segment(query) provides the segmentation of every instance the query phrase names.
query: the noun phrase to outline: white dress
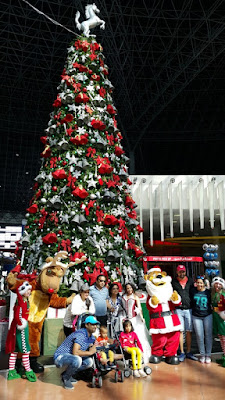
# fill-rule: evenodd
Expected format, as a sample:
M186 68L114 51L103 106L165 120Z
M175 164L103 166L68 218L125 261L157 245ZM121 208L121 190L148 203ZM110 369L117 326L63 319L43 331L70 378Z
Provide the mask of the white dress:
M132 323L134 330L138 337L140 341L143 348L143 353L144 363L148 363L151 355L150 338L145 322L141 319L140 312L137 306L137 302L133 293L131 296L127 296L125 293L122 297L122 308L123 308L121 316L121 322L125 318L129 319Z

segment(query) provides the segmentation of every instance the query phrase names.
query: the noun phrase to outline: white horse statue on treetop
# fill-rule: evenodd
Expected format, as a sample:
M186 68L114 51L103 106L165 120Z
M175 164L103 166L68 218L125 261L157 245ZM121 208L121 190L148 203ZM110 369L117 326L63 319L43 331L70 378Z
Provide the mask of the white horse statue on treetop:
M85 8L85 15L87 19L81 23L79 21L80 16L80 12L78 10L75 16L75 19L76 27L83 32L85 36L89 37L90 31L90 29L92 29L99 25L101 29L105 29L105 21L100 19L95 13L99 13L100 11L97 7L95 3L88 5Z

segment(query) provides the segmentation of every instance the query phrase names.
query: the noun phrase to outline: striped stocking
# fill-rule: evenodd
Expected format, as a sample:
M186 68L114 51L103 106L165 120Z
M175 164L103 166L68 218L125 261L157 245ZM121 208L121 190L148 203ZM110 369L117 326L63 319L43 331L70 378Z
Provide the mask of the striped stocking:
M9 359L9 370L14 370L15 368L16 361L17 357L17 353L11 353Z
M218 334L218 336L220 340L222 350L224 355L225 355L225 336L223 335Z
M29 353L24 353L26 354L22 354L22 362L25 369L25 371L31 371L30 364Z

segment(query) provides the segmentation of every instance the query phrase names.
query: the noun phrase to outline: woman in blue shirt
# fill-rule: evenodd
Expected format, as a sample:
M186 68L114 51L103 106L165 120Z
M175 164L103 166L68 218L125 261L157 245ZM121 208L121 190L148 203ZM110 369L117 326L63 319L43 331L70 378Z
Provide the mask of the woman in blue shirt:
M202 363L211 363L212 337L212 316L211 299L211 295L210 290L206 289L204 278L203 276L197 276L196 283L196 287L194 287L190 294L191 299L191 303L193 323L194 329L196 334L197 342L200 354L200 359L198 360Z

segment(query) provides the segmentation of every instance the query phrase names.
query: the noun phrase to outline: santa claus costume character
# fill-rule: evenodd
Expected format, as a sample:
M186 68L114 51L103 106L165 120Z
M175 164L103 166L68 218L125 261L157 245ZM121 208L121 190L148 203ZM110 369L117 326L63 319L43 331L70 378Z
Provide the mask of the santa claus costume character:
M221 364L225 369L225 280L220 277L215 277L212 281L212 295L213 317L213 333L219 337L223 354L222 359L216 360L219 364Z
M151 348L152 354L149 361L156 364L161 362L164 355L165 361L169 364L178 364L179 360L177 356L177 351L179 346L179 342L181 326L178 315L174 312L176 307L181 304L181 299L179 294L175 290L174 293L171 283L171 277L162 271L160 267L153 267L148 272L148 274L155 273L155 278L147 282L147 288L148 295L146 303L147 309L149 310L150 322L150 328L149 332L151 335L153 342ZM155 304L154 299L158 299Z
M120 321L123 322L125 318L130 320L133 326L134 331L138 336L142 345L143 351L144 362L148 364L151 354L150 339L143 315L142 309L139 297L135 293L135 288L130 282L125 285L125 292L122 297L121 302L121 306Z
M31 293L32 286L25 280L17 289L17 299L14 308L14 316L7 336L6 343L6 348L5 350L7 354L10 353L9 361L9 365L8 380L12 380L14 379L21 378L21 375L16 372L15 366L18 353L22 353L22 362L25 369L25 377L31 382L36 382L36 375L30 367L29 352L30 354L29 333L28 322L27 322L29 314L29 303L28 299Z

